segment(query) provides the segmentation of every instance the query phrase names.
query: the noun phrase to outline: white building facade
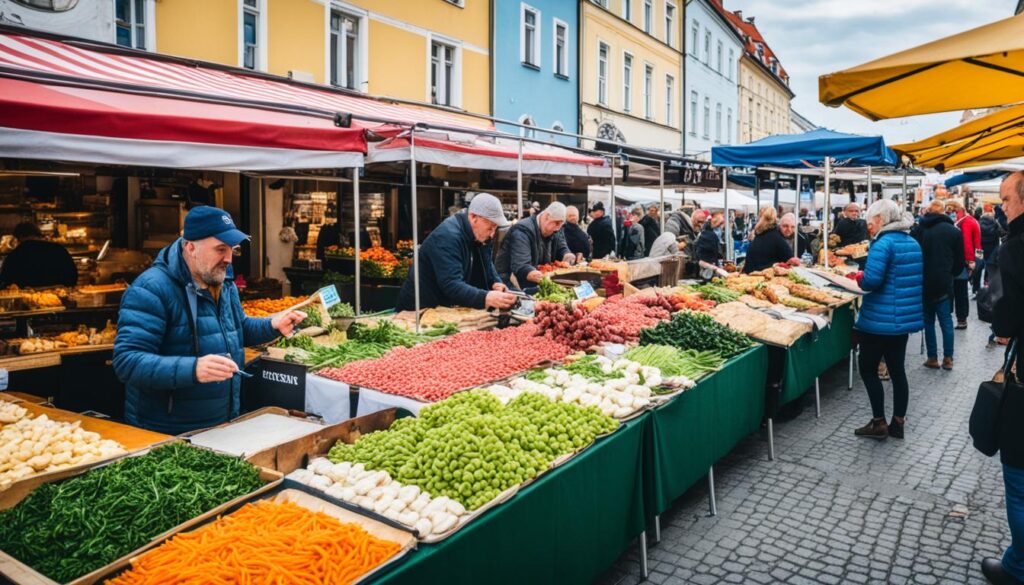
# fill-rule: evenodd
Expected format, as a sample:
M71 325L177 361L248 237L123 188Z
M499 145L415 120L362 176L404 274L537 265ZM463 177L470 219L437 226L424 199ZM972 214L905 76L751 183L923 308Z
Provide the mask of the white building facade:
M742 42L737 32L719 11L720 0L693 0L686 5L685 90L685 144L686 156L709 161L712 146L735 144L739 122L738 95L739 73L738 63L743 53Z

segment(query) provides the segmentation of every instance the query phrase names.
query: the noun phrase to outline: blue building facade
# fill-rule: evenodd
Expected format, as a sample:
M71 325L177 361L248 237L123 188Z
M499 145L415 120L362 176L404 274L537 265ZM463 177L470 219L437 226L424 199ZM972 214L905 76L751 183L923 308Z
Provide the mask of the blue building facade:
M569 145L576 145L576 139L555 136L543 130L548 129L562 130L574 133L578 131L579 102L578 52L578 2L566 0L495 0L492 17L494 36L492 49L493 83L492 93L493 115L497 118L528 124L538 129L529 131L506 125L498 124L499 130L522 135L527 132L540 139L550 140Z

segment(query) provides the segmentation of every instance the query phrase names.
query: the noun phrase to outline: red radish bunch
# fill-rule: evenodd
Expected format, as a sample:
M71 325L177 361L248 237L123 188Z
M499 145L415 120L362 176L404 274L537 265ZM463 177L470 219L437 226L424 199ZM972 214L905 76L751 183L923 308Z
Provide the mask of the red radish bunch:
M560 360L570 353L569 347L537 335L537 328L530 324L501 330L464 332L442 339L410 348L398 347L378 359L356 361L339 368L325 368L316 374L352 385L432 402L443 400L457 391L504 378L532 367L545 360Z
M628 341L636 341L639 337L640 330L656 325L660 321L670 319L673 306L665 296L659 294L655 296L635 296L625 297L617 296L611 297L592 311L591 316L601 321L617 327L620 331L620 335Z
M538 329L538 334L565 345L576 351L584 350L604 342L621 343L625 341L621 327L587 312L579 306L573 307L566 304L540 302L535 305L534 322Z

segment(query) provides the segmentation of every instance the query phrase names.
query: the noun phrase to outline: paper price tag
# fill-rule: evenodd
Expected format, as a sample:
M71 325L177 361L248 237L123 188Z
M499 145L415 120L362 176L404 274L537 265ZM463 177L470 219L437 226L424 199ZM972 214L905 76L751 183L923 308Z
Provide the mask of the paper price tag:
M319 289L318 292L321 298L323 305L327 308L334 306L340 302L340 297L335 285L330 285Z
M582 300L590 298L596 296L596 293L591 283L589 282L584 282L573 288L573 289L578 299Z

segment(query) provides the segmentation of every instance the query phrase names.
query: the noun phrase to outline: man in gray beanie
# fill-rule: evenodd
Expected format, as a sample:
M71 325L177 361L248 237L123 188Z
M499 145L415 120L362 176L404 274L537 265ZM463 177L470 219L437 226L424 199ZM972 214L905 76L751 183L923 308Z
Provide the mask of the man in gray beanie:
M566 219L567 210L564 204L554 201L542 212L517 222L509 231L503 241L495 263L496 270L506 284L515 285L524 289L533 287L544 277L537 266L559 260L573 264L576 256L569 250L561 229Z

